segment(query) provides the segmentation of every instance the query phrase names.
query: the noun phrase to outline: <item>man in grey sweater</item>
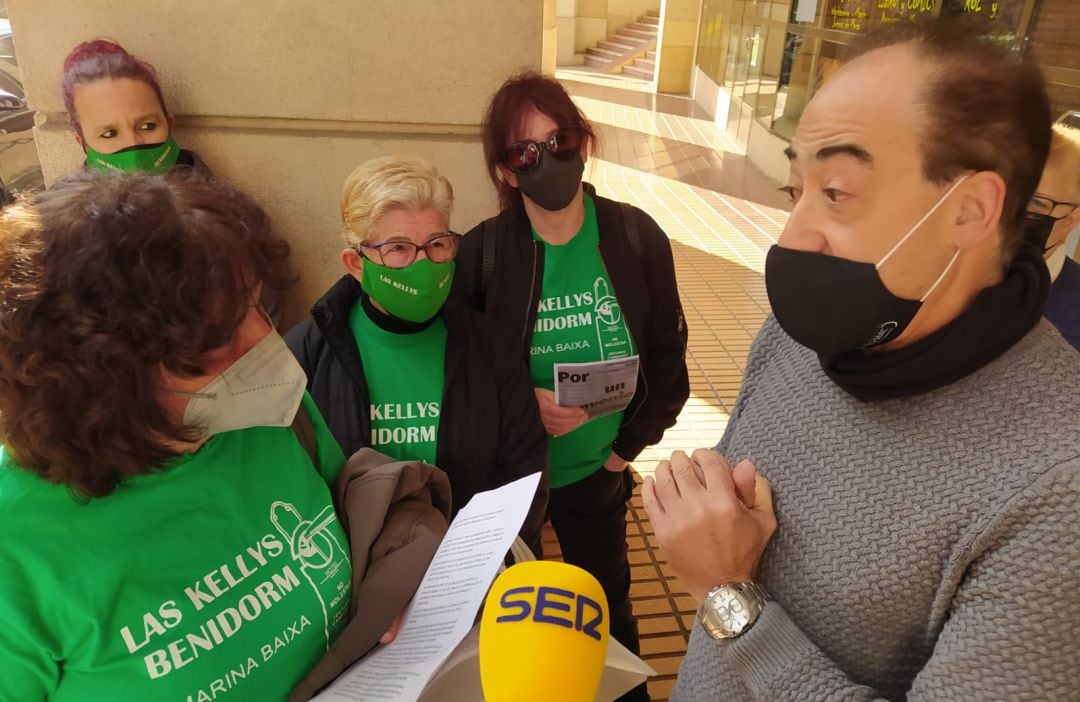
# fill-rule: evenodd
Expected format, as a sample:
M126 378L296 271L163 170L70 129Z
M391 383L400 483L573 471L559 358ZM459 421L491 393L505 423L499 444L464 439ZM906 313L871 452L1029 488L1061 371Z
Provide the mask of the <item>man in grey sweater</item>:
M1080 700L1080 357L1041 317L1049 280L1039 252L1021 242L1024 212L1038 181L1049 143L1050 110L1040 74L1010 54L939 21L937 25L892 26L890 35L877 34L818 92L805 111L790 148L793 213L765 268L772 312L750 352L742 392L719 447L665 460L642 488L662 552L702 605L672 700Z

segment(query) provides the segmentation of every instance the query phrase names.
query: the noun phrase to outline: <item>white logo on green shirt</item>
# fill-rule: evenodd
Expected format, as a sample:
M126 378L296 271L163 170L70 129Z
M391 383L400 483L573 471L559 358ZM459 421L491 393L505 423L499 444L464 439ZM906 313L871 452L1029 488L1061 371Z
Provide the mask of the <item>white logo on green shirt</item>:
M129 653L135 654L153 644L157 647L142 656L150 679L163 678L193 662L230 639L292 593L301 583L301 576L310 585L322 608L324 651L330 647L331 635L345 611L340 605L349 597L348 581L339 577L340 571L349 565L348 556L333 530L341 530L332 505L328 505L312 520L304 519L293 504L277 501L270 506L270 520L284 540L274 533L267 533L257 542L183 589L184 599L165 600L155 611L142 614L141 631L133 632L130 626L121 627L120 633ZM182 623L189 603L192 612L201 613L232 589L241 588L248 591L231 605L206 618L181 638L165 643L158 638ZM303 615L259 648L263 664L313 623ZM259 667L259 661L252 655L210 687L230 687ZM278 568L273 561L284 554L287 547L293 562ZM188 699L205 699L200 693ZM252 588L258 574L260 582Z

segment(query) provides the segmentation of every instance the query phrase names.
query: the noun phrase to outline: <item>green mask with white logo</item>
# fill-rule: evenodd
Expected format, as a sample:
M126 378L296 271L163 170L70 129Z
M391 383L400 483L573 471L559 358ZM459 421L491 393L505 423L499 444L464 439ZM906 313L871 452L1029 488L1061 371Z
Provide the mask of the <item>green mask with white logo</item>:
M453 260L437 263L424 258L407 267L399 269L388 268L369 259L364 259L361 288L389 314L403 320L418 323L427 321L436 315L448 298L455 269Z
M171 133L166 141L159 144L135 145L110 154L103 154L88 146L86 152L86 163L88 167L96 170L110 172L142 172L152 174L162 174L171 170L177 161L180 153L180 148Z

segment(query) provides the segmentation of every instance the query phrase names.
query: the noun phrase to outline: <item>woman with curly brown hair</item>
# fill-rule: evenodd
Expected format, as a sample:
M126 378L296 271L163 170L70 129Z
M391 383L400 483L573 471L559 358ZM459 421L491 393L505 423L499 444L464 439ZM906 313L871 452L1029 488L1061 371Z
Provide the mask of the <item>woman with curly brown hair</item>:
M351 568L347 540L333 509L329 488L345 459L304 389L306 377L257 303L260 286L286 284L288 245L271 234L265 214L250 198L222 181L84 172L4 211L0 218L0 572L0 700L205 699L236 689L242 699L282 699L319 659L346 624ZM289 428L302 403L317 438L308 452Z

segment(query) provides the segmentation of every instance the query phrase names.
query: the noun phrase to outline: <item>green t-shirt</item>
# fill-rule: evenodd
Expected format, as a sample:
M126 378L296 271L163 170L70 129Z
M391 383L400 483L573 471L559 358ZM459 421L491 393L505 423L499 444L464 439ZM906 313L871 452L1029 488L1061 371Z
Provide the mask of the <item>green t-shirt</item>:
M599 251L599 235L594 200L585 194L585 219L579 232L565 245L554 245L544 242L544 272L540 303L530 349L530 370L535 387L554 390L554 364L591 362L624 358L635 354L634 344L616 299ZM587 477L600 468L608 457L623 417L622 411L590 420L569 434L549 439L550 484L553 488L569 485ZM533 230L533 239L541 240Z
M345 460L309 395L302 400L316 427L319 473L289 427L257 427L215 435L194 454L176 458L162 471L125 480L110 496L77 502L67 491L15 466L0 446L0 699L4 702L125 700L187 702L214 700L281 700L308 673L347 623L351 570L348 542L335 513L329 489Z
M434 465L436 461L437 437L444 388L447 330L442 319L438 318L427 328L414 333L395 333L379 327L364 310L361 302L357 300L350 313L350 324L361 356L369 394L371 426L371 447L398 460L421 460Z

